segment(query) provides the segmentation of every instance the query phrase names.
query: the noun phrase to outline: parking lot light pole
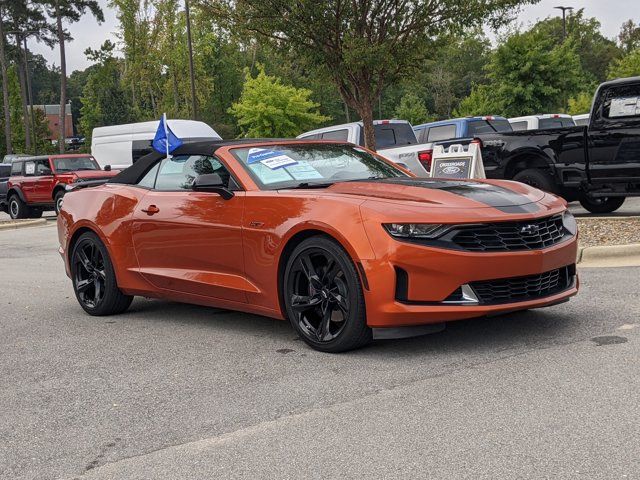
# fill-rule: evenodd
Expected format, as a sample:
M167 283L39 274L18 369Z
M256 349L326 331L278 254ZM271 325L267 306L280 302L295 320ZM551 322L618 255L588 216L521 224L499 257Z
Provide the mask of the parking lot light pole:
M197 104L195 84L194 64L193 59L193 53L191 31L190 13L189 6L189 0L185 0L186 31L187 35L188 46L189 64L190 82L191 92L192 114L192 119L196 121L198 117L197 108Z
M572 11L574 7L561 6L557 6L553 8L556 9L562 10L563 30L563 42L566 38L567 31L566 28L566 11Z

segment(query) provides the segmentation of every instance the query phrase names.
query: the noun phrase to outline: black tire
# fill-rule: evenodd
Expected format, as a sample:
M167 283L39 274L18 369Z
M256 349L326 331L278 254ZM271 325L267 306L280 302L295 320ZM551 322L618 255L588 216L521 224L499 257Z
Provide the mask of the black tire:
M31 212L31 210L25 202L23 202L17 194L13 194L9 199L8 208L8 213L12 219L21 219L28 218Z
M61 190L56 193L54 197L54 208L56 215L58 215L60 210L65 192Z
M319 351L335 353L347 351L364 346L372 341L372 330L366 325L366 313L364 297L358 274L350 257L338 243L326 237L319 236L309 238L297 246L288 259L281 285L286 315L293 327L308 345Z
M113 267L106 248L97 235L92 232L86 232L79 237L73 248L71 255L71 270L73 287L78 301L83 309L91 315L98 316L112 315L124 312L131 304L133 297L123 294L118 288Z
M616 211L624 204L626 197L590 197L584 196L579 200L582 207L592 213L600 214L609 213Z
M43 210L38 208L30 208L29 217L30 218L36 219L37 218L41 218L43 214Z
M513 180L523 183L547 192L554 193L557 191L556 185L552 176L546 171L542 169L532 168L531 169L527 169L517 173L513 178Z

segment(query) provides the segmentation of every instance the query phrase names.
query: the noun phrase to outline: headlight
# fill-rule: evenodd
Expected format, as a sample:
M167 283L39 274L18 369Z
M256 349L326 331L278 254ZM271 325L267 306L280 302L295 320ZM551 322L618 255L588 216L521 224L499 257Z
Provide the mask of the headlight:
M563 225L566 230L570 233L575 236L578 230L577 224L574 216L567 209L563 215Z
M433 239L438 237L447 232L451 227L447 225L439 224L400 224L392 223L390 224L383 224L384 227L391 236L403 238L422 238Z

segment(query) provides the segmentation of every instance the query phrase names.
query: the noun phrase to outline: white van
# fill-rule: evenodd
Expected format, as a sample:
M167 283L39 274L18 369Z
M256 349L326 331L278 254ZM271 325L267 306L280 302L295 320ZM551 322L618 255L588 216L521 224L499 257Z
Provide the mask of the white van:
M102 168L108 164L115 169L128 167L138 159L152 151L151 143L156 133L160 120L152 121L101 127L94 128L92 133L91 152ZM186 142L201 140L222 140L218 133L204 122L190 120L168 119L169 127L177 137Z

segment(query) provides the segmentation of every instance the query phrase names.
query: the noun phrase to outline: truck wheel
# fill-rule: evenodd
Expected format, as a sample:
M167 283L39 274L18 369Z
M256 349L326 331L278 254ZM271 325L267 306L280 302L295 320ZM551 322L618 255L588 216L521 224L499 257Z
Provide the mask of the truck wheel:
M64 191L60 191L55 194L54 201L54 207L56 215L58 215L62 206L63 200L63 198L65 193Z
M601 214L614 212L622 206L626 198L627 197L590 197L584 196L579 200L582 207L592 213Z
M520 182L550 193L555 193L556 187L553 177L549 173L544 170L535 168L531 168L522 171L516 174L513 178L513 180Z
M9 214L12 219L23 219L28 217L30 213L30 208L22 201L18 195L15 194L10 197L8 210Z

